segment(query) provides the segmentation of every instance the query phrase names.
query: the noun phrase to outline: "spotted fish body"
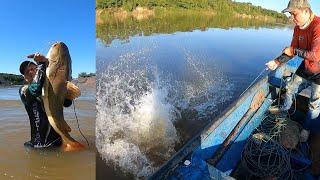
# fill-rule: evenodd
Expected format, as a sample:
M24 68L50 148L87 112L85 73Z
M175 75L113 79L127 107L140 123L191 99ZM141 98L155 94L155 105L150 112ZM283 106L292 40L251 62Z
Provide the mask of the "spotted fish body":
M48 61L49 61L48 66L46 70L46 77L43 89L43 99L44 107L51 125L55 130L62 138L63 142L63 147L64 151L73 151L78 150L84 148L84 146L71 137L69 133L71 129L64 119L63 108L63 104L67 93L70 93L67 88L70 83L71 77L71 59L68 48L63 42L57 42L52 45L47 55Z

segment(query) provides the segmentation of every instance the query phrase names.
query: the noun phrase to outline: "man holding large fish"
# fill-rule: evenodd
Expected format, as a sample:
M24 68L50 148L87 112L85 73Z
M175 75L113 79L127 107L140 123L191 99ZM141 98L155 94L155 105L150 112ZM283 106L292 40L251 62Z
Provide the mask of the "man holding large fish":
M68 133L72 130L65 121L63 113L63 106L67 107L72 104L72 100L80 96L80 91L78 87L71 83L71 60L67 46L63 42L59 42L52 45L46 57L38 53L30 55L27 58L33 58L36 63L29 61L22 62L20 66L20 73L23 74L27 85L23 86L19 91L21 99L27 111L29 117L31 129L31 140L25 143L25 146L36 148L42 148L58 146L62 145L63 151L76 151L84 148L84 146L72 138Z

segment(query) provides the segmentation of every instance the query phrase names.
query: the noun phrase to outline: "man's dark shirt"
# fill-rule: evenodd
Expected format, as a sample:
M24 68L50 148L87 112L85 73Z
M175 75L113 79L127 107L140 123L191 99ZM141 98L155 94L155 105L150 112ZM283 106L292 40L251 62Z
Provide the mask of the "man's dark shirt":
M55 131L51 126L46 115L41 97L43 84L44 84L46 65L45 63L39 63L37 67L37 72L31 84L20 87L19 93L22 101L25 107L29 117L31 129L31 140L25 143L26 146L30 146L36 148L43 148L48 147L57 146L61 145L61 138Z

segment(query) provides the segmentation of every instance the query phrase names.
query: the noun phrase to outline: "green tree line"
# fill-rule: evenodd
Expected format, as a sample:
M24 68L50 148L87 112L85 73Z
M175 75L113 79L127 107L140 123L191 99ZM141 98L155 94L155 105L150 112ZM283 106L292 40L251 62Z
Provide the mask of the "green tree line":
M22 85L24 81L24 79L22 75L17 75L4 73L0 73L0 85Z
M187 32L192 31L196 29L204 31L208 28L220 28L224 29L235 28L257 28L261 27L276 28L285 26L284 22L281 21L281 19L273 18L269 21L262 19L239 18L234 16L227 16L224 14L207 14L207 11L187 10L178 9L172 10L167 11L167 10L158 9L155 17L148 19L141 20L139 21L133 18L129 18L120 21L112 16L107 14L105 23L97 24L96 27L96 31L97 37L105 43L109 44L115 39L119 39L125 42L132 36L136 35L140 35L149 36L156 33L167 34L171 34L177 32Z
M78 74L78 78L84 77L83 78L95 76L97 74L93 73L90 73L82 72Z
M260 15L265 15L280 18L287 18L283 15L275 11L265 9L259 6L254 6L250 3L235 2L231 0L96 0L96 6L98 9L122 7L123 8L130 11L134 9L138 6L146 7L151 8L161 7L166 8L171 8L194 9L211 9L220 12L228 13L233 12L241 14Z

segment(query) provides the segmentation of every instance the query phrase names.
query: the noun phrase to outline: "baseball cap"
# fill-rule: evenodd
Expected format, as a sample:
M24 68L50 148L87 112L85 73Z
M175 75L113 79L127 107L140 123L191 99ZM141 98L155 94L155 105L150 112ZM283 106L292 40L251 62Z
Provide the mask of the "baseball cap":
M282 13L289 12L290 12L295 9L307 8L311 8L310 3L309 5L308 0L290 0L286 9L282 10Z
M30 64L34 64L34 65L36 64L31 61L25 61L20 64L20 68L19 69L21 74L24 75L24 73L26 69Z

